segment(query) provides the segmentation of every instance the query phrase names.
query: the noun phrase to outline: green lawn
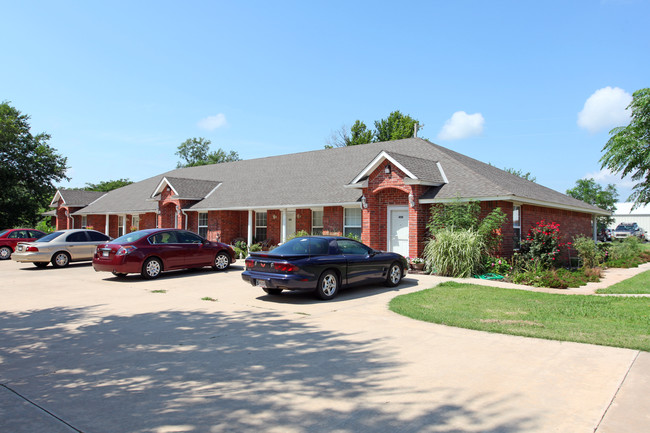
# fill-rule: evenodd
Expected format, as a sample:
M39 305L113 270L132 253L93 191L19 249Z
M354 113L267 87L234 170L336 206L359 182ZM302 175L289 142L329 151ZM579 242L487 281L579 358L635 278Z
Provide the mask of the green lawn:
M646 271L631 278L627 279L605 289L598 289L596 293L611 294L650 294L650 271Z
M650 298L612 297L574 295L560 295L447 282L433 288L411 294L398 296L390 302L390 310L414 319L458 327L498 333L565 341L570 341L650 351Z

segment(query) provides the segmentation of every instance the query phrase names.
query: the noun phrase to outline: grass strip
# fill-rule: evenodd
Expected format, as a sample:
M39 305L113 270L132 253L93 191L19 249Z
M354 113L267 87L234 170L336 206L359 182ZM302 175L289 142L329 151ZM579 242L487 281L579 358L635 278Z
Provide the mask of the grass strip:
M646 271L642 273L604 289L599 289L595 292L602 294L650 294L650 271Z
M563 341L585 343L650 351L650 298L610 297L579 295L560 295L482 286L452 282L445 282L433 288L393 298L390 303L390 310L414 319L451 326L490 332Z

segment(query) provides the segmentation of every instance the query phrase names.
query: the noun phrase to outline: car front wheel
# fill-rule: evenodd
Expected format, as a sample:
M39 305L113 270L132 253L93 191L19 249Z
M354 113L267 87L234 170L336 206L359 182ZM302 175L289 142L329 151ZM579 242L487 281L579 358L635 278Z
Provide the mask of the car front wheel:
M226 269L230 266L230 257L227 253L222 251L217 254L214 261L213 266L212 265L213 270L222 271Z
M398 285L401 280L403 275L402 273L402 269L399 263L395 262L390 266L386 280L385 284L390 287L394 287Z
M62 268L68 266L70 262L70 256L65 252L57 252L52 258L51 262L54 267L58 268Z
M339 282L337 274L333 271L330 270L323 273L320 278L317 286L316 293L320 299L329 300L333 298L338 294L339 286Z
M11 248L7 246L4 246L0 248L0 260L8 260L11 256L12 252Z
M146 279L153 279L158 277L162 271L163 268L162 263L159 259L155 258L151 258L146 260L143 266L141 273L142 277Z

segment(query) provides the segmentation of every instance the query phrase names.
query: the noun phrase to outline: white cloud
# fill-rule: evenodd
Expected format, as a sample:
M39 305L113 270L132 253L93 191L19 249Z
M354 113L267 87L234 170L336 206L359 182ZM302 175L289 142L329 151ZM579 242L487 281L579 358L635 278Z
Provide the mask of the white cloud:
M591 133L595 133L611 129L618 126L624 126L628 124L630 120L630 113L626 108L632 100L632 96L621 88L609 86L598 90L591 95L586 101L582 110L578 114L577 124Z
M604 168L597 172L587 174L582 178L587 179L592 178L598 183L602 185L613 184L620 188L631 189L637 183L628 176L621 178L621 176L613 173L608 169Z
M226 116L222 113L213 116L209 116L205 118L200 120L197 124L200 128L210 131L223 127L227 125Z
M441 131L438 135L438 139L443 140L455 140L467 138L480 135L482 134L485 121L481 113L469 114L463 111L459 111L454 113L450 119L446 121Z

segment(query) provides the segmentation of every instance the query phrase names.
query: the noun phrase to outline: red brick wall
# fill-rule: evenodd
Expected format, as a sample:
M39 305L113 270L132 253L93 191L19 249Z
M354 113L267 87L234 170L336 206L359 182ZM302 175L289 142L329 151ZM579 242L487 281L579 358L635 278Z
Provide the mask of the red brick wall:
M151 213L141 214L140 217L140 229L147 229L156 228L157 218L157 214L153 212L149 212Z
M323 218L323 235L333 235L338 236L342 235L343 229L343 207L337 206L333 207L324 207Z
M296 232L303 231L311 234L312 230L312 211L309 209L296 209Z
M247 239L247 235L248 211L210 211L208 214L208 240L218 240L227 243L232 243L234 239L239 238ZM243 221L243 231L242 228L242 219Z
M106 215L87 215L87 227L91 227L95 230L104 233L106 230Z

